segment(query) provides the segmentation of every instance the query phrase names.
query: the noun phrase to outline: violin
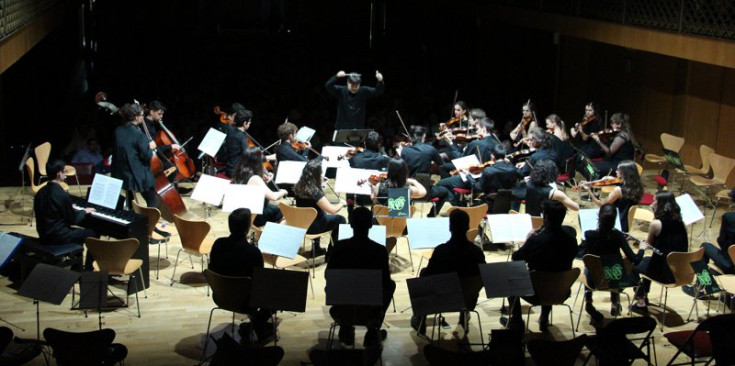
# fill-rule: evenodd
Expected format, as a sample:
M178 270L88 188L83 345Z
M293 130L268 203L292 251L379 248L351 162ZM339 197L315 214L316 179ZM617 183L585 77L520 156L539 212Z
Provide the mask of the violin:
M616 131L612 129L607 129L599 131L593 134L597 135L600 139L601 138L611 137L615 135L620 131Z
M343 157L341 154L338 158L338 160L346 159L350 159L354 157L357 153L361 153L364 152L364 148L360 147L356 147L356 148L348 150Z
M576 191L580 189L580 187L598 187L614 185L620 184L624 181L621 178L606 177L608 178L603 178L598 180L587 182L582 182L577 186L572 188L573 191Z
M470 174L474 175L481 174L484 168L495 164L495 161L486 161L486 162L479 164L473 164L469 166L467 170L468 170ZM454 176L458 174L460 170L452 170L451 172L450 170L450 175Z
M222 111L221 110L219 106L215 106L214 109L214 114L220 115L220 122L227 125L234 125L234 121L229 120L226 112Z
M521 123L524 128L528 126L528 124L532 122L533 120L534 119L531 116L522 118Z
M291 142L291 145L294 150L298 151L302 151L307 148L318 156L323 156L319 152L310 146L309 147L306 143L295 140L295 141ZM326 160L330 160L325 156L324 159Z
M454 139L455 141L460 143L472 141L477 139L481 139L485 137L484 136L479 134L474 134L472 135L464 133L458 133L454 135Z
M592 121L596 120L596 116L592 115L594 116L585 117L582 122L575 125L575 128L578 133L582 128L584 126Z
M180 146L180 149L176 151L172 151L171 155L168 159L177 167L177 171L175 180L191 179L196 174L196 168L192 159L188 157L184 148L178 141L171 131L165 126L162 120L158 122L162 129L155 137L155 141L157 145L171 145L175 144Z
M370 175L367 179L362 179L357 181L357 186L362 186L364 183L369 182L373 185L376 185L380 183L384 180L387 179L387 174L388 173L384 172L382 173Z

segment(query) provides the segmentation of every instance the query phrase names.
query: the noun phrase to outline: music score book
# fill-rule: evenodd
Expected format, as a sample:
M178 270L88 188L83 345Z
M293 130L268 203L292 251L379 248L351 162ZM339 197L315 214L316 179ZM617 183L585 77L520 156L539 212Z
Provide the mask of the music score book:
M335 146L323 146L321 153L324 159L323 166L325 168L332 168L349 167L350 165L348 159L346 159L347 151L351 150L351 147Z
M371 175L377 175L381 173L377 170L361 169L346 167L341 167L337 169L335 180L335 184L334 188L335 192L340 193L354 194L367 195L371 195L371 186L368 180ZM358 183L363 183L359 185Z
M304 168L306 164L306 161L282 161L278 163L276 176L275 181L276 184L296 184L300 178L302 174Z
M373 225L369 230L368 235L369 239L378 243L384 246L386 245L386 226L378 225ZM348 239L353 237L354 233L352 227L348 224L340 224L338 232L338 241Z
M467 170L472 165L479 165L480 162L475 154L455 159L452 159L452 163L458 171L461 170ZM467 173L461 173L462 180L466 182L466 177ZM476 178L482 174L471 175Z
M230 184L229 180L209 175L202 174L193 190L191 197L194 200L210 204L218 207L222 202L223 196L227 188Z
M482 278L487 298L495 298L515 296L529 296L534 295L534 291L529 272L524 261L510 261L508 262L499 262L479 264L480 273Z
M302 126L297 132L294 137L296 141L303 142L309 142L315 133L316 132L315 130L311 128L306 126Z
M287 225L272 223L274 222L267 222L258 242L258 246L262 253L270 254L291 259L295 258L302 243L307 230Z
M88 202L94 204L115 210L122 187L122 180L110 177L103 174L96 173L88 195Z
M590 209L580 209L578 212L579 221L581 233L583 236L586 231L593 230L597 230L598 226L599 218L599 208L594 208ZM622 231L620 220L620 213L616 218L616 219L614 228L620 231Z
M269 188L262 186L255 186L239 184L229 184L226 189L224 194L222 212L231 212L240 208L249 208L252 214L262 214L263 212L265 201L265 190Z
M226 134L219 131L213 128L210 128L198 147L198 150L214 158L226 138Z
M525 242L528 235L533 229L532 225L531 216L527 214L493 214L487 216L488 224L491 234L493 243Z
M451 234L449 230L449 217L442 217L440 218L410 218L406 220L409 240L409 244L412 249L432 249L441 244L445 243L451 238Z
M686 226L704 219L704 216L692 198L689 194L684 194L675 198L676 201L680 208L682 220Z

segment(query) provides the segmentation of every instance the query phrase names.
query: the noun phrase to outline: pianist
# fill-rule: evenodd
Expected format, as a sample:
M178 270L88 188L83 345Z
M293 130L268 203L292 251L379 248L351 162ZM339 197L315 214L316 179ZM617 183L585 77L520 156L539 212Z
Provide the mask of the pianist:
M73 226L79 224L84 218L86 214L93 212L94 208L87 208L75 210L68 193L63 189L60 183L66 179L65 162L59 159L53 159L46 166L47 175L51 180L37 193L34 199L34 208L37 224L37 231L42 245L56 245L73 243L82 245L87 237L100 237L94 230Z

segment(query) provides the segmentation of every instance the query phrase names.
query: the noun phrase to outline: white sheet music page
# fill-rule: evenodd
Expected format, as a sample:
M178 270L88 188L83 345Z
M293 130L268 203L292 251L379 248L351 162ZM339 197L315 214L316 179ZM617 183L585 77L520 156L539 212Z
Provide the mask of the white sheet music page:
M366 195L371 195L371 187L368 180L371 175L377 175L381 173L376 170L361 169L345 167L343 168L338 168L335 177L335 192ZM361 181L363 184L358 185Z
M115 210L122 187L122 180L110 177L103 174L95 174L88 198L88 202Z
M593 208L591 209L580 209L578 212L581 234L584 235L585 232L591 230L597 230L598 226L599 218L599 208ZM615 229L622 231L620 220L620 214L617 215L615 225Z
M202 174L193 191L191 197L194 200L207 203L216 206L220 205L224 194L227 188L230 184L229 180L212 176L210 175Z
M306 126L302 126L297 132L295 136L295 139L300 142L309 142L313 136L316 131L315 130L311 128Z
M386 245L386 226L378 225L373 225L370 229L368 234L368 238L384 246ZM351 238L355 234L350 224L340 224L338 234L338 241Z
M675 198L677 203L680 207L682 219L685 225L689 225L701 220L704 219L704 216L698 207L689 194L684 194Z
M456 159L452 159L452 162L457 170L468 170L471 165L479 165L480 163L476 155L474 154ZM461 173L462 180L466 182L466 173ZM473 177L478 177L481 175L473 175Z
M449 231L449 217L441 217L439 218L407 218L407 227L409 240L409 244L412 249L432 249L441 244L445 243L450 239L451 235Z
M324 146L321 153L325 161L322 167L333 168L346 167L350 167L348 159L346 159L347 151L351 150L351 147L335 146Z
M213 128L210 128L198 147L198 150L203 152L209 156L214 157L217 153L220 148L226 137L226 134L219 131Z
M525 242L529 232L532 230L531 216L527 214L495 214L487 216L493 243Z
M22 238L10 235L4 232L0 232L0 267L2 267L5 263L10 258L22 239ZM385 245L385 243L382 244Z
M292 259L296 256L306 233L306 229L297 228L292 226L267 222L258 242L258 247L262 253L270 254Z
M296 184L301 176L306 163L305 161L280 161L278 165L275 184Z
M262 214L263 212L265 201L265 190L268 188L264 186L257 186L238 184L229 184L225 189L222 211L225 212L231 212L240 208L249 208L252 214Z

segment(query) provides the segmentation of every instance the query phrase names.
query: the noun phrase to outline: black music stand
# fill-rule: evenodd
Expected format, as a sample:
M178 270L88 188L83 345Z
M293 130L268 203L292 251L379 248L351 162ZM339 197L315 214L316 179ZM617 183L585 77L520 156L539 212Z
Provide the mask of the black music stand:
M531 282L530 275L525 262L521 261L511 261L507 262L484 263L479 265L480 273L487 298L504 298L512 296L530 296L534 295L533 286Z
M414 316L424 317L430 314L434 314L431 339L433 339L437 323L437 317L446 312L462 312L466 307L459 277L455 271L450 273L440 274L423 277L406 279L412 308ZM438 340L441 340L441 327L439 327Z
M79 277L79 273L42 263L39 263L30 274L18 292L19 295L33 299L36 306L37 330L37 339L40 339L40 301L48 302L57 305L61 304Z
M275 311L282 311L305 312L309 276L308 272L279 270L275 269L259 268L254 268L250 299L250 306L256 308L260 308L273 310L272 320L274 332L274 344L277 345L278 337L276 336L276 328L277 324Z
M341 130L335 130L333 136L333 143L343 143L348 145L357 146L362 144L365 140L368 134L374 130L372 129L345 129Z
M686 172L686 168L685 168L680 156L679 153L665 148L662 148L663 152L665 160L666 160L667 164L675 168Z
M326 349L331 350L337 323L341 328L343 322L347 325L359 324L369 327L375 326L371 322L375 320L377 330L379 332L383 301L382 274L379 269L331 269L325 272L326 282L325 292L326 296L326 304L335 306L330 313L335 321L330 328Z
M80 281L80 299L76 309L85 310L85 318L87 315L87 310L94 309L98 311L98 318L99 328L101 331L103 325L102 318L102 313L101 309L107 307L108 274L105 270L104 272L85 272L81 273Z

